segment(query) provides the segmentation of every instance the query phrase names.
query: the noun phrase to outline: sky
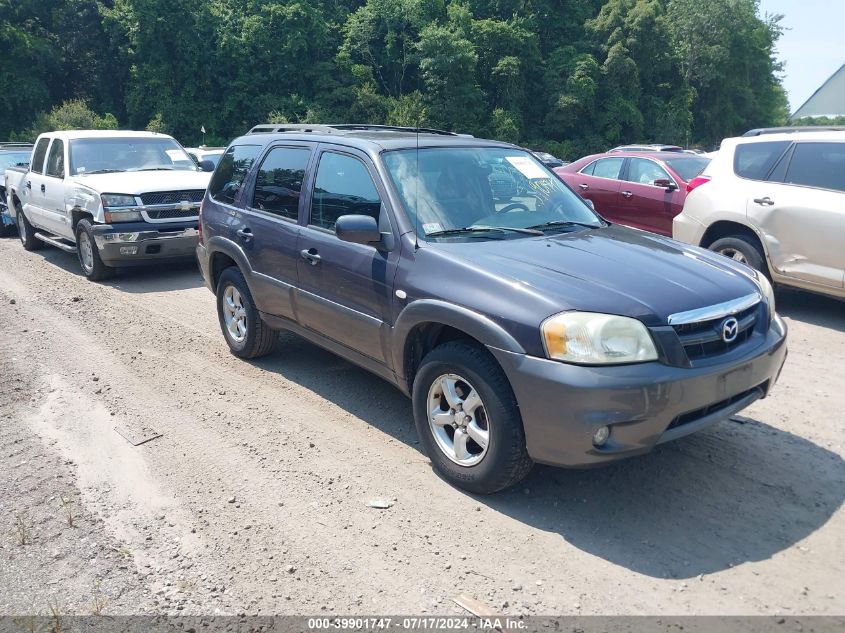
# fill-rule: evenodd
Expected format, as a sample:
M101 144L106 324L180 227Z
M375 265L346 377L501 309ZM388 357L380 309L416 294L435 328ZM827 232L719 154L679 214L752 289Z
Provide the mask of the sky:
M845 63L845 35L842 30L845 25L845 0L760 0L760 14L783 14L781 25L787 28L777 44L778 59L785 63L783 82L789 100L791 113L798 109L822 84L829 77Z

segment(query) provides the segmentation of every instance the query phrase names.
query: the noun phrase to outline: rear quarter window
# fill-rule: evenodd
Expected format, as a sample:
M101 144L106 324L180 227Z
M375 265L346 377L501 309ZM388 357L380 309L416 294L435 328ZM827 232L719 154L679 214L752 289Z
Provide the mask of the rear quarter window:
M209 184L209 193L216 201L227 204L234 204L235 199L239 192L244 181L261 149L261 145L233 145L227 149L220 161Z
M774 141L770 142L742 143L737 145L734 157L734 171L737 176L753 180L765 180L772 169L780 158L790 145L791 141Z
M789 165L784 182L800 185L838 191L845 191L845 143L801 142L796 145Z

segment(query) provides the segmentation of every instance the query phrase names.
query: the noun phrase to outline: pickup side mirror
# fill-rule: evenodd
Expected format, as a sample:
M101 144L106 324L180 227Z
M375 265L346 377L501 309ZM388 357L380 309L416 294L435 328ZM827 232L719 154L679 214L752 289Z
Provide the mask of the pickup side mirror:
M658 187L664 188L668 191L673 191L678 188L675 183L668 179L657 179L653 181L653 186Z
M335 226L335 234L341 240L349 242L368 245L380 242L382 238L377 222L372 216L364 215L354 215L353 214L340 216L337 220Z
M215 166L213 162L209 160L203 160L198 163L198 165L203 172L212 172L215 170Z

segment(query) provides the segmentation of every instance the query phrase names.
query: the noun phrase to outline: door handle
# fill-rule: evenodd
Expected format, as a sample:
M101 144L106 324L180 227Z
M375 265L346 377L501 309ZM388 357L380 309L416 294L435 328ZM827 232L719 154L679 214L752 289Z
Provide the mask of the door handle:
M775 204L773 200L772 200L767 196L768 197L760 198L756 198L752 200L757 204L767 206L771 206Z
M313 266L317 265L320 262L321 258L316 249L313 248L309 249L303 249L300 253L301 257L307 261Z
M624 198L629 199L633 196L633 193L630 191L622 191L621 194Z
M31 181L26 181L26 188L31 190Z
M244 241L248 242L252 240L253 236L251 229L247 228L242 229L238 229L235 234Z
M43 185L42 183L40 188L42 193L44 193L46 190L46 188L44 184Z
M590 188L589 187L587 184L584 183L580 184L577 186L583 191L585 191Z

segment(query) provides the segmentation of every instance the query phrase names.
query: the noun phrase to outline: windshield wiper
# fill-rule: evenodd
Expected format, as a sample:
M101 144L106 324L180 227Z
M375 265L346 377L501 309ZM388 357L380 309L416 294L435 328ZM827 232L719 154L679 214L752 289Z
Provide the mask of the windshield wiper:
M119 173L124 172L127 170L119 169L101 169L85 172L82 175L102 174L109 173Z
M542 231L528 227L528 228L497 226L484 226L478 225L466 227L441 230L426 234L426 237L434 237L472 233L476 232L487 233L493 232L496 233L503 233L509 231L534 235L543 235Z
M132 170L133 171L163 171L165 170L170 171L174 170L174 168L170 167L152 167L148 168L144 168Z
M554 220L527 227L530 229L538 230L554 228L561 227L580 227L593 229L597 228L601 228L605 225L598 225L582 222L567 220Z

